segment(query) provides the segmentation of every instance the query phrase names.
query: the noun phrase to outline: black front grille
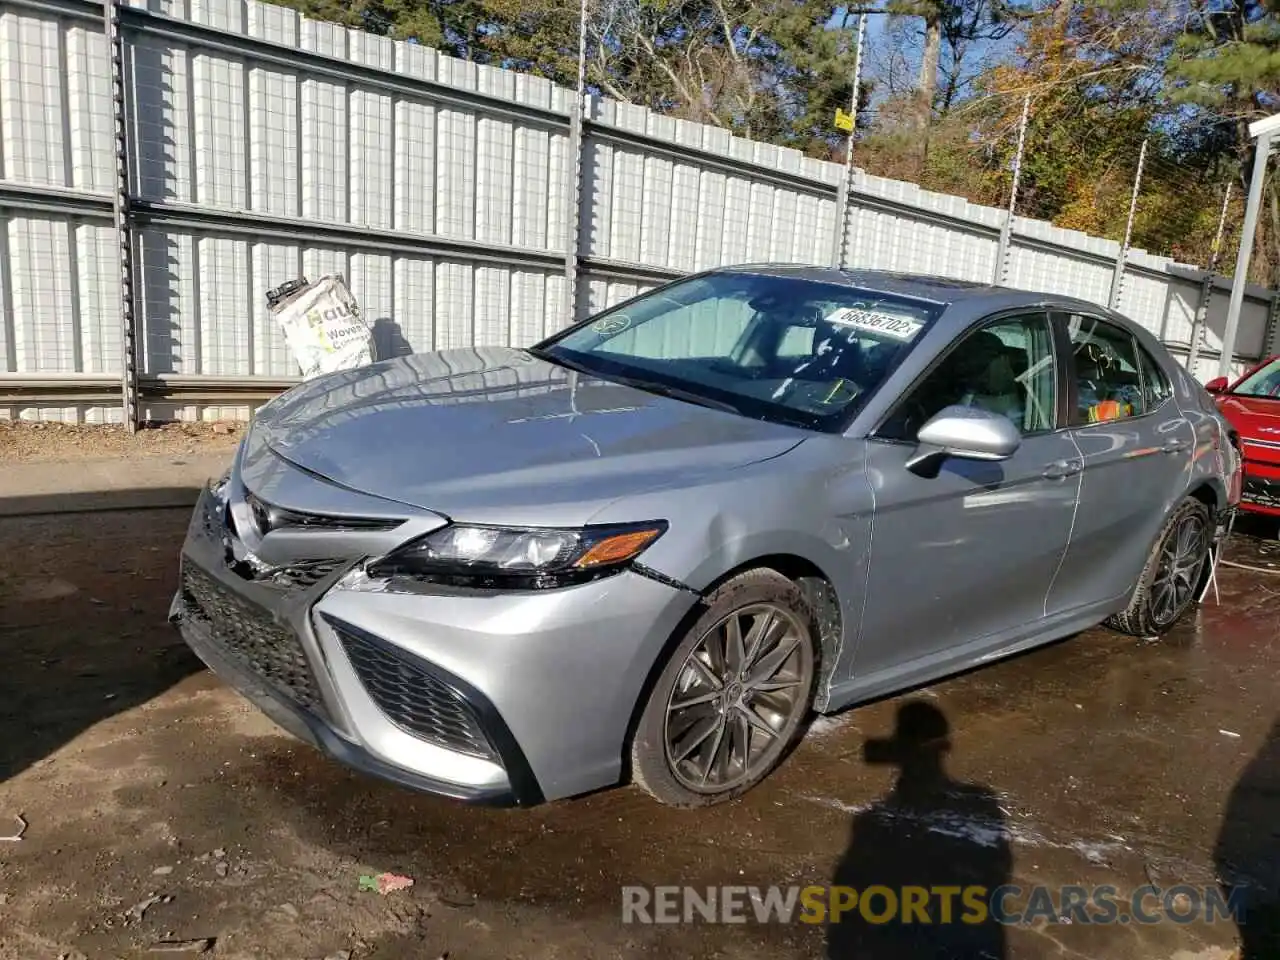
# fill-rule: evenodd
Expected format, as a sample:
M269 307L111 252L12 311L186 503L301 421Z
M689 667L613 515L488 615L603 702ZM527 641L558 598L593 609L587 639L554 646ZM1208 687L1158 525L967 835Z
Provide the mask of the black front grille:
M191 564L183 564L182 590L188 616L201 621L210 631L211 639L224 651L246 668L300 705L318 712L321 705L314 677L299 640L292 631L275 623L266 611L241 599Z
M379 708L395 725L413 736L453 751L489 759L496 759L497 755L471 706L456 692L416 658L374 637L357 634L332 624L359 678Z

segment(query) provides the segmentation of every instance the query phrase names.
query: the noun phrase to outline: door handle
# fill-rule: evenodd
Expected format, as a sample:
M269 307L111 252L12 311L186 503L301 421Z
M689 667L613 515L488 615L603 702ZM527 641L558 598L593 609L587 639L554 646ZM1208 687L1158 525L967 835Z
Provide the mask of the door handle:
M1161 448L1162 452L1168 454L1176 453L1184 451L1190 447L1190 441L1179 439L1174 439L1166 442Z
M1079 460L1059 460L1046 465L1042 475L1047 479L1062 479L1080 472L1082 466Z

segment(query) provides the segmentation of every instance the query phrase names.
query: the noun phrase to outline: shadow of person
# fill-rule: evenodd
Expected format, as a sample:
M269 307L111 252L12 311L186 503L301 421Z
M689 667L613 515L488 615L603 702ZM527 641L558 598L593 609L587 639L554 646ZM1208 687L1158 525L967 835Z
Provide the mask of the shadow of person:
M950 744L946 715L928 702L913 700L900 707L891 739L867 741L863 758L871 764L891 764L900 770L891 794L854 816L849 845L835 872L832 884L857 891L853 909L830 919L827 931L828 957L833 960L921 960L940 958L1001 960L1005 955L1004 929L986 910L992 892L1009 881L1011 862L1008 834L996 797L986 787L953 781L943 767Z
M1214 852L1214 860L1218 878L1228 902L1242 910L1237 916L1241 945L1240 960L1274 960L1280 956L1280 828L1277 824L1277 815L1280 811L1280 720L1276 720L1262 747L1246 766L1228 799Z
M375 360L384 360L413 354L413 347L404 335L402 328L396 321L388 317L379 317L373 322L372 333Z

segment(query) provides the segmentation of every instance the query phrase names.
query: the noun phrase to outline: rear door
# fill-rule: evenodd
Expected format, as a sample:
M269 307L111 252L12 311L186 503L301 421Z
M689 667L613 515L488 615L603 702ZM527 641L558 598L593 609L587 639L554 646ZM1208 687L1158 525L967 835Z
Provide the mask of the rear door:
M1047 612L1051 614L1105 603L1127 595L1133 589L1151 547L1170 510L1185 491L1193 457L1194 430L1173 399L1171 385L1159 365L1128 330L1102 318L1086 314L1062 312L1053 314L1061 351L1066 358L1071 435L1083 459L1080 502L1067 551L1049 597Z
M875 496L870 568L861 638L853 661L854 676L931 670L933 664L974 653L977 648L1036 630L1051 583L1066 550L1077 497L1080 465L1057 399L1063 386L1055 365L1055 340L1045 311L1026 311L992 318L963 335L945 356L907 392L868 441L867 475ZM935 477L921 477L906 469L919 427L950 403L977 406L1009 417L1023 433L1021 446L1010 459L995 463L948 457Z

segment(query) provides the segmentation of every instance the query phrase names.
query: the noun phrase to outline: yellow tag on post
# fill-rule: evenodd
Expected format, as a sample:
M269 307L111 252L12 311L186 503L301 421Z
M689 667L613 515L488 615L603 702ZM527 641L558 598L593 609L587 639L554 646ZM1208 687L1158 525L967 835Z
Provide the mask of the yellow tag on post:
M852 132L854 129L854 119L853 115L844 111L840 108L836 108L834 124L837 129L847 132Z

